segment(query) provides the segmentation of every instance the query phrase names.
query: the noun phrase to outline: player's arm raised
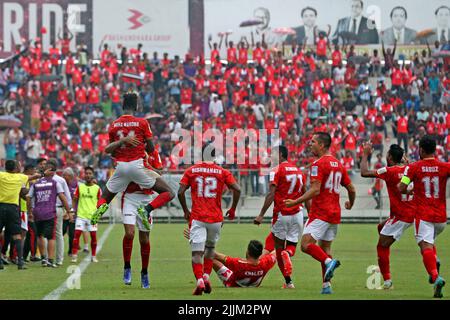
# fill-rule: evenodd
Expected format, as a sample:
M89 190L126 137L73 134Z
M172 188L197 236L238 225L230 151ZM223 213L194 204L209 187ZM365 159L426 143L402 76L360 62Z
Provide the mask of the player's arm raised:
M398 190L403 194L407 194L408 192L408 187L410 184L412 179L411 175L410 166L406 166L403 176L401 180L397 186Z
M321 182L318 180L313 180L311 183L310 188L309 190L305 192L302 196L294 200L295 199L290 199L284 200L284 202L287 207L291 207L296 205L302 203L306 202L319 195L320 194Z
M269 191L266 195L264 203L259 215L254 219L254 224L259 225L262 223L264 216L266 212L269 208L272 203L273 203L275 195L276 185L272 184L271 183L269 190Z
M190 212L187 206L185 193L189 187L190 186L185 185L180 183L180 186L178 192L178 198L182 207L184 214L184 216L185 220L189 222L190 216Z
M361 162L361 176L366 178L371 177L377 177L376 171L374 170L369 170L368 158L373 151L372 143L370 142L366 142L363 146L363 156Z
M235 182L234 183L228 186L231 190L233 194L231 208L227 211L226 216L227 216L229 220L233 220L235 218L235 214L236 208L240 198L241 192L240 186Z

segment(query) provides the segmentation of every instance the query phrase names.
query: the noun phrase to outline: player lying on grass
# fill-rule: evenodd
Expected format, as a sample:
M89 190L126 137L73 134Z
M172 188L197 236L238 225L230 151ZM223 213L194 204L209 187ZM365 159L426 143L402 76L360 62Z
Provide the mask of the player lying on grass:
M422 137L419 143L419 150L420 160L406 166L403 177L398 185L399 191L404 194L408 194L408 186L413 183L415 210L415 235L416 241L420 247L424 265L429 275L429 282L434 285L434 297L439 298L443 297L442 290L445 284L445 280L440 276L437 263L437 252L435 242L438 235L443 231L446 226L447 221L446 202L446 191L447 181L450 176L450 164L435 160L436 142L432 136L427 135Z
M377 254L379 267L384 280L383 289L392 289L393 287L390 270L390 247L394 242L399 240L406 229L414 223L415 207L412 194L401 194L397 187L403 175L405 167L402 162L404 151L398 144L392 144L386 156L387 167L384 167L377 170L369 170L368 159L373 150L372 144L368 142L364 144L363 155L361 163L361 176L368 178L379 178L386 182L390 203L390 217L385 221L378 225L379 239L377 246Z
M323 277L322 294L332 294L330 279L333 277L334 271L341 263L337 260L332 258L331 253L331 245L336 236L341 217L340 194L340 187L343 186L347 189L349 200L345 204L345 209L350 210L353 206L356 195L355 189L348 175L347 171L337 159L330 154L331 138L329 134L324 132L316 132L313 136L310 142L311 151L318 159L312 163L310 174L311 185L309 190L299 198L295 200L288 199L284 201L287 207L291 207L307 201L312 200L307 222L302 235L301 244L302 251L308 254L321 263Z
M272 226L271 230L276 251L276 256L279 268L282 273L285 280L282 288L295 288L291 278L292 270L292 263L290 259L295 253L298 241L303 229L303 207L301 204L291 207L286 207L283 201L286 199L296 199L306 192L306 180L301 170L293 164L287 161L288 151L285 146L279 146L279 154L280 164L270 172L270 188L260 213L254 220L254 224L258 225L262 223L264 215L272 203L274 203ZM305 203L309 207L309 201Z
M151 212L149 219L145 219L137 213L137 209L143 204L149 203L155 197L151 189L141 189L136 183L130 183L126 190L122 196L122 207L123 221L125 233L123 240L123 249L124 269L123 280L126 285L131 285L132 280L131 265L131 258L136 224L139 231L139 238L142 268L141 269L141 287L145 289L150 288L148 273L148 269L150 254L150 241L149 237L153 222ZM156 149L148 158L148 163L154 170L158 171L162 170L162 165L159 154Z
M184 212L184 216L190 227L190 240L193 272L197 282L193 295L200 295L204 292L209 294L212 289L209 279L213 266L213 262L215 246L220 237L220 233L223 222L222 201L222 196L225 186L231 189L233 194L232 205L227 214L229 220L233 220L235 216L235 212L240 196L240 187L236 182L231 172L219 166L214 162L215 156L215 150L206 144L202 149L203 162L192 166L186 170L180 182L180 187L178 191L178 197ZM186 201L185 193L191 187L192 208L189 211Z
M152 202L138 208L139 214L148 218L151 211L158 208L173 199L174 195L170 188L164 182L156 172L152 170L145 160L146 156L146 150L151 155L154 150L154 146L152 142L152 133L148 122L144 119L133 116L138 107L138 95L134 92L127 92L123 98L123 104L124 114L112 123L109 128L109 136L110 144L105 148L105 152L111 154L117 162L116 170L112 176L108 181L102 197L97 204L97 209L94 213L91 219L91 224L96 224L102 215L107 211L109 204L113 199L117 193L125 191L129 184L133 182L137 184L143 189L151 189L155 191L159 194Z
M259 287L266 274L270 271L277 261L275 251L267 252L266 253L261 242L257 240L251 240L248 245L245 259L228 256L222 253L216 252L215 253L213 261L213 267L219 278L223 283L225 287ZM189 229L184 229L184 237L189 240Z

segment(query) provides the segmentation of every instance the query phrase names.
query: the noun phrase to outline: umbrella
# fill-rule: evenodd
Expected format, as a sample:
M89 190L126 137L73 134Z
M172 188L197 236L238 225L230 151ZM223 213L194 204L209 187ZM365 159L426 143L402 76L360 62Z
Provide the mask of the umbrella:
M0 127L9 128L14 128L19 127L22 125L22 121L15 117L10 115L2 115L4 116L0 116Z
M152 114L147 114L145 118L148 120L153 119L159 118L163 118L163 115L156 113L150 113Z
M450 51L441 51L443 50L440 51L432 54L433 59L434 58L446 58L450 57Z
M221 36L229 35L233 33L234 32L230 29L224 32L219 32L218 34L219 38Z
M282 28L277 28L273 29L273 33L283 35L292 35L296 34L296 31L294 29L287 27L280 27Z
M366 56L358 55L354 55L356 56L351 56L349 59L349 61L354 63L355 64L361 64L370 62L370 57Z
M138 74L127 73L123 73L122 76L123 77L139 80L144 80L144 77Z
M428 37L436 34L436 32L431 29L426 29L419 32L417 32L416 36L416 40L419 40L424 38L428 38Z
M42 75L34 78L37 80L44 81L44 82L49 81L47 82L56 81L62 81L63 77L62 76L49 74L50 75Z
M250 20L246 20L242 22L241 22L239 26L242 27L256 26L257 25L263 24L263 21L262 21L258 19L248 19Z

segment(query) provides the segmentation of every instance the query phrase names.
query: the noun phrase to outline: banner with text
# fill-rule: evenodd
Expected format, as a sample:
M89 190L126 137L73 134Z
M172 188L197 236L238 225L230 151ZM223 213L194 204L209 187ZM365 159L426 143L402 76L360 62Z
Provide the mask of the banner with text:
M290 43L313 45L315 36L321 31L330 32L329 37L334 43L349 43L359 45L379 45L383 40L386 45L392 46L396 39L399 46L406 45L410 46L404 49L405 54L411 51L411 45L415 45L418 49L428 41L432 45L436 40L443 41L448 41L450 36L450 13L449 2L444 0L429 0L425 2L418 0L336 0L331 1L315 0L300 1L296 0L245 0L205 0L205 32L204 43L205 53L208 58L211 51L208 42L215 43L220 43L220 35L228 34L228 41L232 40L235 44L242 40L250 42L253 33L255 42L261 42L262 34L270 48L280 47L283 42ZM221 57L226 55L225 42L221 47Z

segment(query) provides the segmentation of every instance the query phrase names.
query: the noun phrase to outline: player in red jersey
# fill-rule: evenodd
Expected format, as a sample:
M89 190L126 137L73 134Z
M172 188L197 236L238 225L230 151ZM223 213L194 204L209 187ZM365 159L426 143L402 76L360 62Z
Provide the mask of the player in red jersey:
M148 203L155 198L151 189L143 189L133 181L128 186L122 196L121 206L123 217L123 221L125 233L123 240L123 246L124 272L123 280L126 285L131 285L131 258L135 229L135 225L137 225L139 232L140 249L142 266L141 271L141 287L147 290L150 286L148 275L148 269L150 253L150 243L149 234L152 226L153 218L151 213L149 219L144 219L137 213L137 209L142 205ZM163 166L158 151L155 149L153 153L148 158L148 164L156 171L160 172Z
M197 280L196 288L192 294L200 296L203 292L208 293L212 291L209 277L213 267L213 262L215 245L220 236L220 232L223 221L222 204L222 194L226 185L233 191L233 198L232 205L227 214L229 220L233 220L235 216L235 212L240 196L240 188L233 176L230 172L214 163L215 152L213 149L210 156L204 153L210 148L206 145L203 149L203 162L192 166L186 170L180 182L180 187L178 191L178 197L184 212L185 219L189 222L190 228L190 242L192 254L192 262L193 272ZM187 208L185 193L189 187L191 190L192 206L191 211Z
M436 143L432 136L426 135L419 141L419 150L420 160L405 167L404 175L398 185L398 187L401 193L406 194L410 184L414 182L414 197L416 214L415 219L415 238L421 250L425 267L430 277L429 282L434 284L434 297L439 298L443 298L442 290L445 284L445 280L439 275L439 271L437 265L437 252L435 242L437 236L444 230L447 221L446 204L446 187L447 181L450 176L450 167L449 163L441 162L435 159Z
M246 259L232 257L216 252L213 266L219 278L226 287L259 287L266 274L271 270L277 261L275 253L263 254L263 246L261 242L257 240L251 240L248 245L246 255Z
M266 253L261 242L257 240L251 240L248 245L246 255L246 259L231 257L215 251L215 256L213 262L213 268L224 285L226 287L259 287L263 279L276 263L276 258L275 251L267 252ZM184 237L189 240L189 229L184 229Z
M341 209L339 200L340 196L340 185L344 186L347 190L349 199L345 204L345 209L350 210L353 206L356 194L355 189L345 169L335 157L331 156L329 149L331 145L331 137L328 133L320 132L316 132L313 136L310 142L311 152L319 159L312 163L310 175L311 185L309 190L299 198L295 200L284 200L288 208L312 199L311 207L301 241L301 250L322 263L323 283L322 294L332 294L330 281L333 276L334 271L341 263L337 260L332 258L331 253L331 245L336 235L341 216Z
M145 160L146 156L146 151L150 154L154 152L154 146L151 139L152 135L148 122L144 119L133 116L133 113L137 110L138 100L138 95L134 92L130 91L124 94L123 104L124 114L112 123L108 131L110 143L105 149L105 153L111 153L117 162L117 166L115 172L108 181L104 192L97 205L97 209L92 216L91 223L96 224L98 220L107 210L110 203L117 193L125 191L128 185L132 182L137 184L144 189L151 189L159 193L158 197L144 207L138 207L138 213L148 218L152 210L163 205L171 200L174 196L173 192L162 179L158 179L160 176L150 168Z
M400 239L405 230L411 226L414 222L415 210L412 194L405 195L400 193L397 186L401 179L405 168L402 162L404 151L399 145L395 144L391 145L386 157L387 167L380 168L377 170L369 170L368 158L371 154L373 150L372 144L369 142L364 145L364 151L361 163L361 176L368 178L376 178L384 180L386 183L390 201L390 217L385 221L378 225L379 239L377 246L377 254L379 267L384 280L384 285L379 289L393 289L390 270L390 248L392 244Z
M259 215L254 219L254 223L258 225L262 223L264 215L274 201L274 217L272 227L272 232L278 265L285 279L284 288L295 288L291 278L292 270L292 264L290 259L295 253L298 240L303 228L303 208L301 203L289 208L285 206L284 200L289 199L296 199L306 192L305 184L306 180L301 170L287 161L288 151L285 146L279 146L279 155L280 163L270 174L270 188L262 208Z

